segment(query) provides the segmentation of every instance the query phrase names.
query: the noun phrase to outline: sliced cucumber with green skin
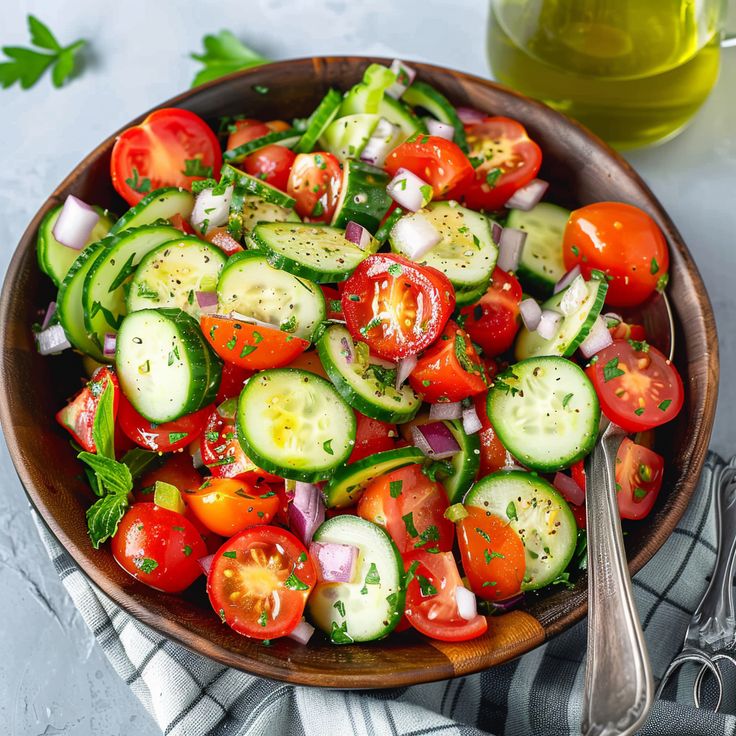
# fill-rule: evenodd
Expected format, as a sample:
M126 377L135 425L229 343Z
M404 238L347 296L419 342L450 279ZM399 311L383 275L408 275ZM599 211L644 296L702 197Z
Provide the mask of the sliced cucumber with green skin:
M289 326L291 334L310 341L326 317L326 304L322 290L313 282L272 267L263 253L259 251L245 251L230 258L222 271L217 287L219 311L227 315L233 311L271 324L277 329L285 325Z
M132 313L125 317L118 333L116 345L116 366L121 389L136 410L152 423L165 423L199 410L214 400L218 389L221 375L221 364L205 340L197 323L192 317L178 309L147 309Z
M593 279L586 283L588 293L577 310L571 314L563 317L560 325L552 339L547 339L534 332L529 331L526 327L522 327L517 337L515 347L515 357L519 360L542 355L558 355L571 356L588 335L603 308L608 285L604 280ZM559 311L560 303L570 286L552 297L542 304L542 309Z
M379 247L381 246L389 239L391 231L398 220L400 220L406 213L402 208L397 206L386 219L384 223L378 229L375 234L375 241Z
M237 416L237 436L248 457L262 469L288 479L315 482L328 478L350 455L355 439L356 423L354 413L328 381L308 371L286 368L264 370L249 379L239 398Z
M339 116L366 113L374 114L379 112L381 103L388 96L384 93L396 80L396 74L387 67L383 65L372 63L365 68L361 82L354 85L344 96L339 112Z
M358 158L375 129L380 119L380 115L363 113L336 118L324 131L319 140L321 148L333 154L342 161L352 158Z
M494 473L478 481L467 495L465 505L479 508L488 513L501 517L519 534L525 549L526 572L521 585L522 590L534 590L550 584L565 570L573 556L577 541L577 525L568 504L550 484L535 474L513 470Z
M428 112L439 121L453 126L454 132L453 140L466 154L469 149L467 144L464 126L457 114L455 108L444 95L430 85L420 80L416 80L404 91L402 98L405 102L414 107L420 107Z
M550 356L541 356L516 363L495 378L487 398L488 417L504 447L525 466L543 472L552 472L567 468L584 457L592 450L598 434L600 408L595 389L583 370L576 364L565 358Z
M107 239L105 250L90 268L84 282L82 300L85 328L100 345L104 345L104 338L106 333L116 333L126 312L125 295L128 284L137 266L146 255L161 244L181 236L181 231L168 224L142 226L128 231L119 232Z
M470 287L467 289L455 289L456 301L456 306L458 308L474 304L485 294L488 289L490 282L483 282L475 287Z
M447 493L449 504L462 502L464 496L475 480L480 467L480 439L478 433L469 435L465 431L461 420L447 420L443 422L450 431L460 447L460 451L451 457L450 463L453 467L453 474L441 481Z
M296 144L300 138L300 133L292 128L284 131L275 131L241 145L233 149L227 150L223 153L223 160L230 163L238 163L244 160L248 156L258 150L270 145L278 144L289 148Z
M353 505L358 502L364 491L373 480L400 468L413 464L422 463L425 457L421 451L414 447L405 447L381 452L344 466L338 469L323 490L325 505L329 508L345 508Z
M402 423L412 420L421 407L422 401L407 382L398 391L395 387L395 371L391 371L385 377L386 369L375 367L369 362L368 345L359 341L355 343L348 330L343 325L335 324L326 329L317 344L318 353L323 367L340 394L351 406L369 417L390 423Z
M402 132L404 140L415 134L424 134L428 133L425 123L417 116L412 111L406 104L385 94L379 106L378 114L386 119L393 124L398 125Z
M107 245L114 241L114 235L108 237L89 246L80 252L61 284L57 298L57 314L60 322L69 341L76 349L98 361L105 361L110 360L103 355L102 344L96 336L88 332L85 325L85 318L83 306L83 296L85 280L90 270L103 253Z
M550 203L541 202L529 211L511 210L507 220L507 226L524 231L528 234L521 255L516 274L525 289L544 297L551 295L555 285L564 275L566 271L563 259L562 246L564 231L571 211Z
M404 569L402 559L394 543L385 531L373 523L352 515L342 515L324 522L315 532L313 541L324 544L331 543L352 545L358 548L358 552L354 582L344 583L318 582L308 599L308 612L313 622L337 644L372 641L383 638L392 632L401 620L405 606Z
M158 246L142 259L129 286L126 305L128 313L144 309L174 307L182 310L198 320L201 312L196 292L215 292L221 272L228 258L218 247L193 237L184 236Z
M307 126L300 139L294 149L296 153L310 153L320 137L336 116L342 103L342 95L336 89L330 89L307 121Z
M353 160L344 163L341 189L332 222L332 226L344 228L348 222L353 221L361 225L371 233L375 233L393 201L387 192L386 188L389 182L389 176L383 170L369 164Z
M64 278L81 251L62 245L53 235L53 230L63 206L59 205L48 212L43 219L39 228L37 239L37 255L39 266L43 272L49 276L57 287L61 285ZM86 247L106 236L109 232L114 221L109 212L96 206L95 209L101 217L92 230L85 246Z
M177 187L164 187L156 190L144 196L138 204L134 206L117 221L110 230L111 233L119 233L125 230L151 224L161 220L167 220L179 214L184 220L188 221L194 206L194 197L190 191Z
M248 236L259 222L301 222L300 218L293 209L286 208L263 200L259 197L252 195L247 195L242 198L242 219L240 220L244 236Z
M369 254L345 239L343 229L311 223L260 223L253 231L249 243L265 253L272 266L311 280L317 283L333 283L347 279L361 261L365 259Z
M498 249L493 240L491 222L486 216L452 202L431 202L421 213L442 236L442 240L416 262L433 267L445 274L450 280L455 288L463 292L474 292L487 287L496 263ZM390 236L391 249L395 252L405 255L410 252L409 245L398 239L394 228Z
M221 171L222 182L233 183L235 191L239 189L244 192L243 197L249 194L257 196L266 201L287 208L293 208L296 203L294 199L284 192L270 185L266 182L256 177L250 175L228 164L224 164Z

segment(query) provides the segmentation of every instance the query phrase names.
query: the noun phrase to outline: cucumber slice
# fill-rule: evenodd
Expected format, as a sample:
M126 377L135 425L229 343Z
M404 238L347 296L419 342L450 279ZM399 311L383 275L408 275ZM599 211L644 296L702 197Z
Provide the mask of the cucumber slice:
M105 333L116 333L126 312L125 297L127 287L137 266L146 255L161 244L181 236L181 231L167 224L139 226L133 230L120 232L110 238L103 253L91 267L85 279L82 298L85 327L87 331L101 346L104 342Z
M420 408L423 401L406 382L399 391L395 387L395 371L390 371L370 363L368 345L360 341L356 344L347 329L343 325L335 324L326 329L317 344L317 348L323 367L340 394L351 406L371 418L391 423L402 423L412 420Z
M369 164L353 160L344 163L341 189L332 222L332 226L344 228L349 221L354 221L374 233L393 202L386 190L390 178L383 170Z
M311 280L317 283L333 283L347 279L360 262L366 258L369 254L344 238L344 230L329 226L316 224L276 223L260 223L253 231L249 243L264 252L272 266Z
M350 455L355 439L356 424L354 413L328 381L308 371L285 368L262 371L249 379L238 400L237 429L238 438L248 456L260 468L288 479L315 482L328 478L334 469L343 464Z
M415 134L424 134L428 133L425 123L417 116L413 112L409 107L402 102L385 94L379 105L378 114L386 119L393 124L398 125L402 132L404 140Z
M464 505L478 507L507 521L520 536L525 549L526 572L521 586L522 590L535 590L551 583L565 570L573 556L577 541L577 526L568 504L550 484L535 474L514 470L496 472L478 481L467 495Z
M293 209L286 208L263 200L259 197L250 195L242 197L242 227L244 236L248 236L259 222L301 222L300 218Z
M130 283L126 304L128 313L143 309L169 307L178 308L198 320L201 312L196 292L215 292L221 271L227 260L225 254L217 247L193 237L185 236L162 244L147 254L140 262Z
M325 130L335 118L342 103L342 96L336 89L330 89L309 118L307 122L307 127L296 145L294 149L296 153L306 153L311 152L314 146Z
M43 272L49 276L58 288L74 262L81 252L63 245L57 241L53 234L53 229L63 206L62 204L48 211L39 227L37 242L37 254L39 266ZM95 206L100 218L92 230L85 247L105 237L109 232L114 222L108 211Z
M487 397L488 417L504 447L525 466L544 472L552 472L566 468L587 455L593 447L597 438L600 415L600 407L596 393L589 379L578 365L567 359L553 356L541 356L519 362L496 377Z
M156 423L168 422L201 409L215 399L221 376L221 364L206 342L197 323L192 317L178 309L145 309L125 316L119 331L116 346L116 366L121 389L136 410L149 421Z
M551 203L541 202L529 211L511 210L507 220L507 226L527 232L527 236L516 273L524 288L533 293L546 297L552 294L553 288L566 272L562 251L562 243L565 228L570 215L570 211Z
M284 131L275 131L241 145L233 149L227 150L223 153L223 161L231 163L238 163L242 161L250 154L267 146L277 144L290 148L298 142L300 138L300 133L292 128Z
M442 240L422 257L418 262L435 268L446 275L456 289L462 292L475 292L481 289L486 290L496 263L498 249L493 240L490 220L481 214L452 202L432 202L421 213L442 236ZM409 246L397 238L395 228L390 235L391 250L406 256L411 252Z
M376 232L374 239L379 248L387 241L394 226L406 213L402 208L397 206L386 219Z
M422 452L414 447L405 447L381 452L344 466L338 469L323 490L325 505L329 508L343 508L352 506L358 501L369 484L377 478L405 466L422 462L425 458Z
M466 153L470 150L467 144L464 126L457 114L455 108L444 95L430 85L417 79L404 91L402 98L405 102L414 107L421 107L438 120L454 127L453 141Z
M184 220L188 221L194 206L194 197L190 191L177 187L164 187L156 190L148 194L117 221L110 230L111 234L119 233L132 228L151 224L161 220L167 220L179 213Z
M313 622L337 644L371 641L383 638L393 631L401 619L405 605L404 570L402 559L395 545L387 533L377 525L353 515L341 515L325 522L315 531L314 540L319 543L351 544L359 549L354 583L317 583L308 600L308 611Z
M571 356L588 335L603 308L608 285L604 280L593 279L586 283L588 293L577 311L564 317L561 324L553 338L549 340L523 327L516 338L515 355L518 360L541 355L558 355ZM542 309L559 310L560 303L571 286L553 296L542 305Z
M59 320L70 343L83 353L98 361L108 361L102 351L102 344L94 333L90 335L85 326L85 316L83 306L83 294L86 277L96 261L102 255L107 245L114 241L114 236L107 236L106 238L87 247L81 251L66 275L59 289L57 300L57 312Z
M258 251L245 251L230 258L222 272L217 286L219 311L228 314L233 311L271 324L276 328L288 326L291 333L310 341L326 317L326 304L322 290L314 283L273 267L268 262L265 255Z
M464 496L475 480L480 467L480 439L478 434L468 435L464 430L462 420L448 420L443 422L450 431L460 447L460 452L456 453L450 461L453 467L453 474L443 480L442 483L447 493L449 504L462 502Z
M323 149L332 153L342 161L352 158L358 158L369 139L372 135L380 119L380 115L363 113L341 117L334 120L324 131L320 137L319 142Z
M458 308L470 305L476 302L485 294L488 289L489 283L483 282L477 286L466 289L455 288L456 302L456 307Z
M340 116L364 113L374 114L379 112L382 100L386 98L385 92L396 80L396 74L385 66L373 63L365 68L362 81L353 86L345 95L339 111Z

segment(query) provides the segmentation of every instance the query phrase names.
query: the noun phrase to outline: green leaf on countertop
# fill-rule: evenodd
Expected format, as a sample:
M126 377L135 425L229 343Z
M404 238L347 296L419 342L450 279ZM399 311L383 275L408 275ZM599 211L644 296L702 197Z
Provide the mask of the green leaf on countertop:
M267 63L266 59L245 45L231 32L227 30L222 30L217 35L208 34L203 39L204 53L191 54L191 57L205 66L196 75L191 86L194 87L240 70Z

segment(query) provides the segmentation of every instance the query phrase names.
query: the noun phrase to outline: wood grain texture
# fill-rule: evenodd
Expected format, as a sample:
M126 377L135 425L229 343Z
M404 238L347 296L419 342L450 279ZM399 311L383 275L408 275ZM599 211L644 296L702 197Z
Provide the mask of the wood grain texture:
M108 173L114 134L84 159L50 197L26 229L10 265L0 301L0 417L14 465L30 499L56 537L95 584L120 606L166 636L221 662L269 678L325 687L366 688L401 686L474 672L519 656L582 618L586 613L585 576L575 581L575 588L529 597L522 610L491 619L487 636L461 645L431 642L412 632L362 646L336 647L317 635L307 648L285 639L267 647L234 634L214 616L205 598L202 580L183 596L167 596L140 585L117 566L107 549L93 551L87 539L84 510L92 500L65 434L53 423L53 414L81 384L79 358L72 354L43 359L35 353L30 326L56 292L35 263L36 230L44 213L71 193L119 212L125 208L112 189ZM664 542L685 510L703 464L714 417L718 379L717 338L712 310L699 273L682 239L657 200L629 165L590 133L541 104L479 78L423 64L414 64L422 79L434 85L456 103L519 119L543 148L545 156L541 176L551 182L550 199L572 207L600 200L626 201L646 209L663 228L671 248L670 296L675 315L678 347L675 361L686 383L686 403L678 420L658 434L658 450L668 458L665 487L650 518L628 526L627 546L631 572L637 571ZM221 115L243 113L264 119L307 116L330 86L345 89L359 79L366 64L379 58L324 57L281 62L240 73L183 94L163 104L187 107L214 124ZM254 84L270 88L266 96L253 91Z

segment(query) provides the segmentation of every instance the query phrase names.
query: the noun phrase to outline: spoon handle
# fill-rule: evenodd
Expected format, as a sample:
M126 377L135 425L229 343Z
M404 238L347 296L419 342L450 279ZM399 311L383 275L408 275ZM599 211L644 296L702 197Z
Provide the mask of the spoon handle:
M618 510L615 476L615 463L617 451L626 433L619 427L610 423L601 436L587 463L588 607L588 648L583 709L582 732L585 736L623 736L634 733L645 720L653 701L653 681L651 668L632 594L631 582L628 571Z

